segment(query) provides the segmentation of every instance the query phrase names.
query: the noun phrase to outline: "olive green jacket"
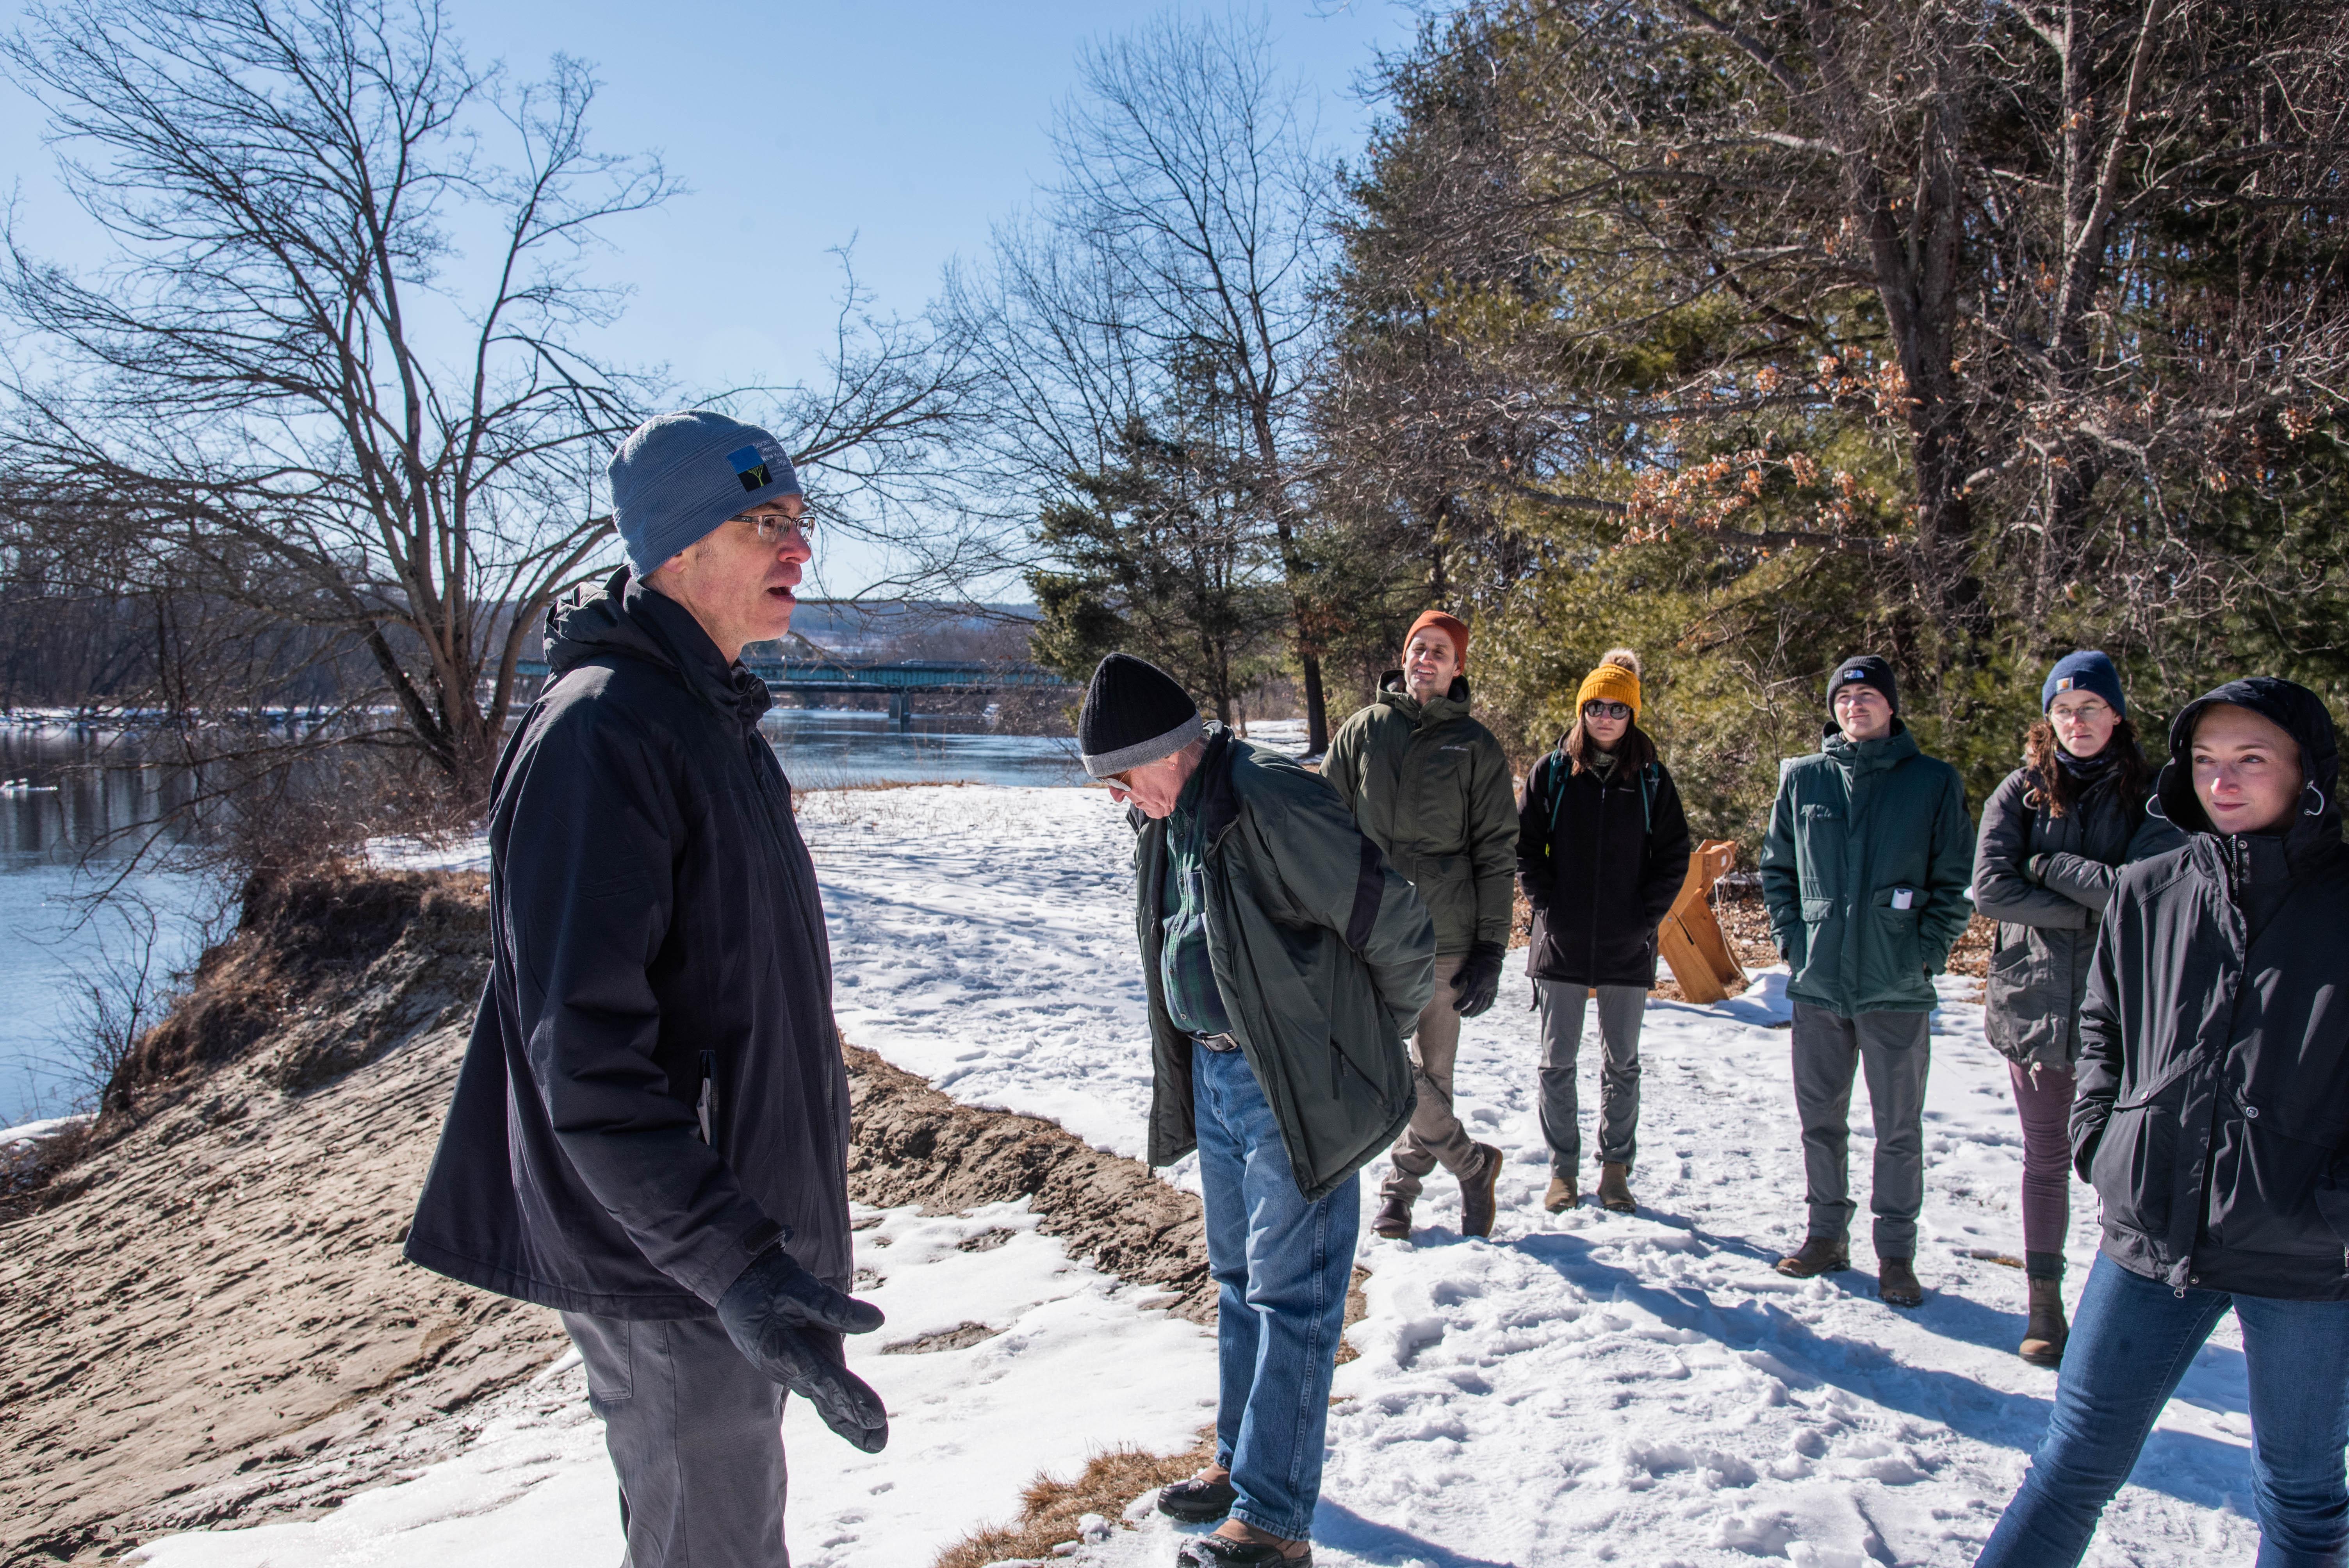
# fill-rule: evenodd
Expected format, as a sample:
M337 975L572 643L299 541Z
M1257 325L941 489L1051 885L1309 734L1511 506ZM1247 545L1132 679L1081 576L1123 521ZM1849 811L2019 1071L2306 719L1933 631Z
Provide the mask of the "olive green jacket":
M1326 784L1294 762L1211 725L1198 807L1206 874L1206 923L1216 979L1235 1034L1276 1118L1299 1191L1315 1202L1393 1143L1414 1107L1413 1072L1403 1038L1434 993L1434 940L1427 912L1409 882L1389 867ZM1194 1043L1167 1016L1161 981L1162 907L1168 823L1135 813L1136 921L1148 998L1154 1072L1148 1159L1157 1167L1176 1161L1196 1145L1192 1081Z
M1321 773L1345 799L1358 825L1417 889L1433 916L1438 954L1463 954L1480 942L1506 949L1511 932L1519 816L1509 766L1495 737L1470 716L1467 682L1455 677L1449 694L1422 704L1406 694L1399 672L1385 676L1375 702L1347 718L1330 746Z
M1787 995L1848 1017L1873 1011L1925 1012L1939 1005L1931 976L1944 971L1950 951L1970 921L1972 833L1961 778L1951 765L1925 755L1898 719L1892 735L1855 745L1830 729L1820 752L1785 761L1768 833L1758 860L1763 891L1775 941L1791 968Z

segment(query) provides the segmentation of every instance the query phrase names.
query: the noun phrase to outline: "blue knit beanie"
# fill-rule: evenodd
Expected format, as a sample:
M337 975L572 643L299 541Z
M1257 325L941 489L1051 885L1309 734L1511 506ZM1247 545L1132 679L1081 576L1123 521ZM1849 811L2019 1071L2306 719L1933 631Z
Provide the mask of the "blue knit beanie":
M696 410L656 416L631 431L608 466L616 522L636 576L647 575L733 517L783 496L802 493L789 457L768 431L714 412Z
M2117 670L2107 655L2099 650L2074 652L2057 662L2047 676L2042 687L2042 706L2044 714L2057 696L2066 691L2082 690L2093 693L2107 702L2120 717L2127 717L2127 707Z

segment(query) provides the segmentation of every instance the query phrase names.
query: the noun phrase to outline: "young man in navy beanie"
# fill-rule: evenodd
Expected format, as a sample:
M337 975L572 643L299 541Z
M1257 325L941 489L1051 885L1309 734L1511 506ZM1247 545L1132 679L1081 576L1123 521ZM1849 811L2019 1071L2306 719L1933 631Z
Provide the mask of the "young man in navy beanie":
M616 524L631 564L549 618L550 684L526 714L496 774L491 823L493 968L405 1253L424 1267L558 1311L580 1354L617 1475L628 1563L786 1564L781 1402L787 1389L809 1398L831 1429L866 1452L886 1442L887 1417L876 1394L846 1368L841 1336L876 1328L882 1314L843 1294L853 1275L845 1183L849 1099L830 992L824 920L786 779L757 726L771 699L738 659L743 644L783 634L810 550L799 521L804 504L789 458L768 432L704 410L655 418L629 436L610 465Z
M1899 717L1897 681L1888 661L1864 654L1834 665L1826 687L1832 720L1817 753L1785 761L1759 869L1775 941L1790 971L1787 992L1793 1006L1792 1061L1806 1181L1807 1237L1777 1268L1800 1279L1849 1266L1848 1110L1855 1078L1864 1067L1877 1137L1871 1192L1880 1298L1896 1306L1920 1305L1923 1289L1913 1269L1922 1195L1921 1117L1929 1063L1929 1016L1938 999L1933 981L1971 915L1972 829L1957 770L1923 754Z
M1144 660L1112 653L1095 670L1079 719L1080 751L1090 775L1107 782L1136 828L1137 923L1148 999L1154 1075L1148 1158L1162 1166L1198 1150L1210 1269L1218 1284L1219 1395L1215 1461L1193 1479L1162 1490L1159 1509L1186 1522L1223 1521L1216 1532L1185 1541L1179 1561L1212 1568L1305 1562L1321 1470L1327 1408L1360 1220L1359 1171L1405 1127L1413 1108L1413 1068L1402 1037L1434 994L1434 930L1421 898L1358 830L1343 799L1319 778L1209 723L1174 678Z

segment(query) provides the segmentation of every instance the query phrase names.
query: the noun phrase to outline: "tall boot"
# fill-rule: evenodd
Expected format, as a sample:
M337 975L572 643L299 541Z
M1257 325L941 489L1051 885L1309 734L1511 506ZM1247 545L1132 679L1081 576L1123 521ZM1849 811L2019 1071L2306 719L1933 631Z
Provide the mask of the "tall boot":
M2022 1359L2035 1366L2053 1367L2059 1366L2069 1332L2062 1300L2060 1277L2028 1278L2028 1321L2018 1352Z

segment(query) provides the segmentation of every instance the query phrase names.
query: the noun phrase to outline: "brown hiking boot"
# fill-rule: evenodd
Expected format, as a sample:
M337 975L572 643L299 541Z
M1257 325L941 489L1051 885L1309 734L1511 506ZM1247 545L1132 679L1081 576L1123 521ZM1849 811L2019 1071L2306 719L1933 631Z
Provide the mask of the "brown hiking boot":
M1635 1212L1637 1204L1628 1186L1629 1164L1609 1162L1602 1164L1597 1196L1604 1208L1612 1212L1628 1213Z
M1550 1213L1557 1213L1576 1206L1578 1202L1578 1191L1575 1179L1571 1176L1554 1175L1550 1179L1544 1199L1544 1209Z
M2027 1281L2029 1295L2028 1320L2018 1355L2032 1365L2048 1367L2059 1367L2069 1332L2062 1300L2060 1278L2032 1278Z
M1795 1253L1780 1259L1775 1267L1781 1274L1798 1279L1808 1279L1826 1273L1842 1271L1849 1267L1848 1243L1829 1237L1809 1236Z
M1913 1270L1911 1259L1903 1257L1888 1257L1879 1259L1879 1297L1889 1305L1910 1308L1921 1305L1925 1291Z
M1493 1146L1478 1144L1475 1146L1485 1158L1478 1174L1462 1179L1462 1234L1472 1237L1490 1236L1496 1215L1495 1189L1504 1161L1502 1151Z
M1407 1240L1411 1235L1413 1221L1413 1203L1411 1200L1393 1194L1382 1194L1381 1205L1374 1216L1372 1229L1377 1235L1389 1239Z

